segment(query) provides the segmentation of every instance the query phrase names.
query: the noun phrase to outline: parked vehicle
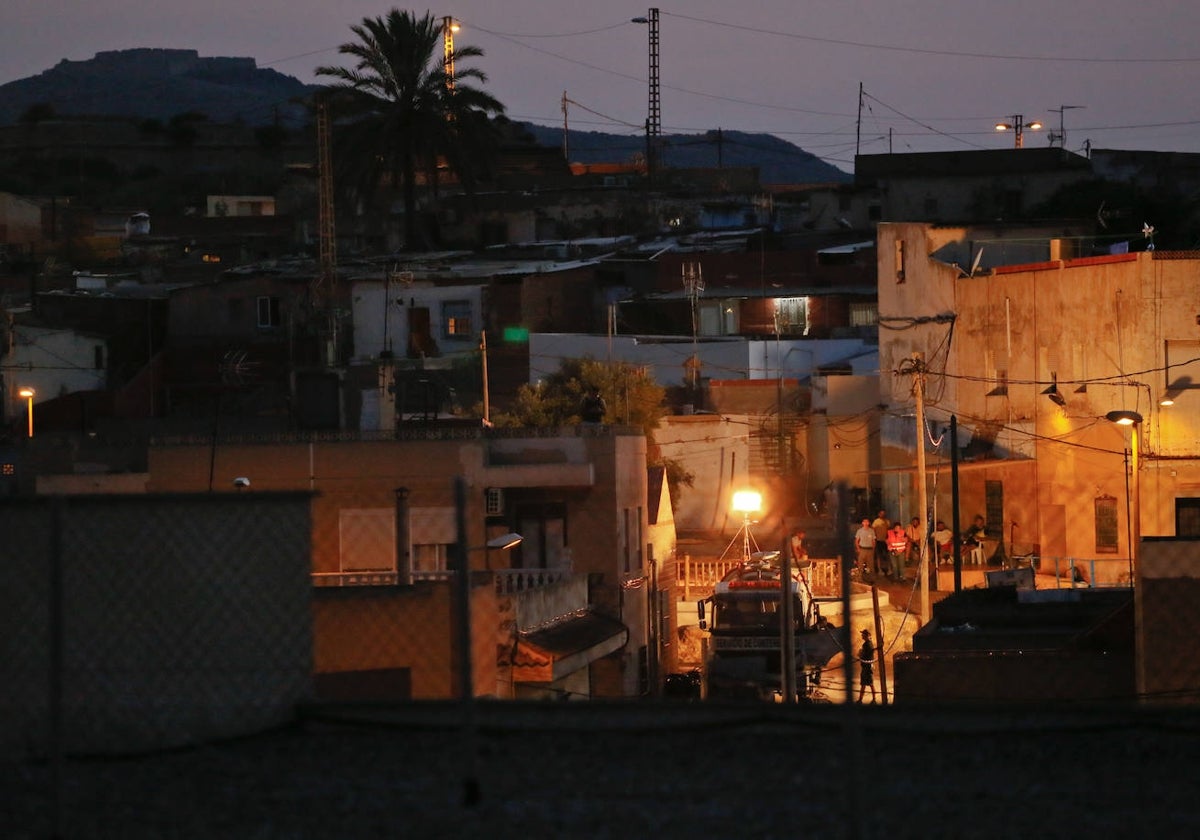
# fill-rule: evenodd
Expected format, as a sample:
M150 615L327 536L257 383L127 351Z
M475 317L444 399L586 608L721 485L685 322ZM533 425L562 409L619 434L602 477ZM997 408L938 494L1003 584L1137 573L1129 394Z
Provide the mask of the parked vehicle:
M700 628L708 630L703 680L704 697L712 698L774 699L783 689L781 607L784 590L779 551L757 552L715 584L713 595L698 602ZM839 649L832 628L821 615L804 576L804 560L801 567L792 571L786 590L791 599L797 696L806 700L819 682L821 669ZM712 620L706 620L706 603Z

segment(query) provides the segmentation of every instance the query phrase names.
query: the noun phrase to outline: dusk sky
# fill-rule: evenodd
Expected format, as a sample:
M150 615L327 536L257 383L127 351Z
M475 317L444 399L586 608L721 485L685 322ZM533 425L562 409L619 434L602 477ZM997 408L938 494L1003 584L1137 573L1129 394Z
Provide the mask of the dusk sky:
M1067 149L1102 148L1200 152L1200 46L1195 45L1196 8L1178 0L1068 0L965 4L955 0L915 0L905 4L858 1L807 5L788 0L753 0L743 3L692 0L660 9L661 120L664 133L696 133L718 128L775 134L849 171L854 157L860 82L864 91L859 151L866 153L1011 148L1013 133L998 134L992 126L1018 115L1047 124L1043 131L1025 131L1025 147L1045 146L1063 122ZM317 65L341 62L336 46L352 38L349 25L387 12L393 5L370 0L211 0L204 2L109 0L5 0L0 24L0 84L40 73L63 59L84 60L100 51L141 47L189 48L205 56L241 56L310 83ZM453 7L429 9L436 17L451 15L463 25L456 44L481 47L486 56L470 63L489 74L488 90L505 104L512 119L561 126L565 91L570 128L640 135L647 115L648 29L629 20L648 13L645 6L578 0L455 0Z

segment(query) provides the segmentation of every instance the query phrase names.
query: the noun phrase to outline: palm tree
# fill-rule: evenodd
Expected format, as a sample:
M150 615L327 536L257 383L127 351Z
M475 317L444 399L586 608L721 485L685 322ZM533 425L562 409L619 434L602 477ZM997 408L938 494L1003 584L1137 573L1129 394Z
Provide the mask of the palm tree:
M496 135L488 116L503 113L504 105L471 82L486 83L486 74L475 68L461 68L461 60L483 56L482 50L468 46L454 49L454 85L448 85L442 54L443 25L428 12L420 19L410 12L393 9L384 17L368 18L350 28L359 40L342 44L338 53L357 59L353 69L336 66L318 66L316 73L336 80L323 88L336 115L344 120L339 127L339 173L355 198L366 199L382 186L400 184L405 210L405 247L415 247L419 233L416 210L416 175L422 169L434 182L440 157L469 190L486 171Z

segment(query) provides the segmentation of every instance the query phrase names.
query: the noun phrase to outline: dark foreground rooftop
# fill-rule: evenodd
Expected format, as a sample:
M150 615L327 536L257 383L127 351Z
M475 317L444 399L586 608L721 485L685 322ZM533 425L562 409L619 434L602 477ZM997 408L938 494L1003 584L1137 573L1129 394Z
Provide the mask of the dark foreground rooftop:
M868 838L1198 836L1200 819L1194 769L1200 753L1200 714L1192 710L1050 708L1018 711L812 706L481 702L475 706L476 729L464 729L462 708L451 704L323 710L284 730L230 742L135 757L65 760L58 771L43 760L0 761L0 837L253 838L549 838L553 837Z

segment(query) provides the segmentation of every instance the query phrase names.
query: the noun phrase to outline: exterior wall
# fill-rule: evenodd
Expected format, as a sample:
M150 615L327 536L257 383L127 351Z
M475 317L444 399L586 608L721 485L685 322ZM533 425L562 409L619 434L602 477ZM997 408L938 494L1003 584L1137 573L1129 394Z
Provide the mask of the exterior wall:
M8 396L15 401L9 408L9 416L24 416L25 402L16 395L23 386L35 389L35 425L37 403L52 399L66 393L105 389L107 381L108 344L105 339L80 333L70 329L56 329L19 325L14 328L14 339L11 352L4 356L0 371L8 388ZM97 351L101 357L101 367L95 367Z
M973 277L926 256L954 241L970 240L972 231L911 224L884 224L879 227L880 316L907 325L903 330L881 330L880 360L882 400L890 408L880 428L883 467L912 468L915 437L911 376L892 373L921 351L929 370L925 385L927 417L943 431L952 413L960 418L960 442L1004 460L990 461L986 473L964 472L960 516L966 522L986 509L985 480L1003 480L1004 506L1002 522L988 522L993 532L1018 545L1040 545L1041 555L1112 560L1106 575L1114 582L1128 579L1132 493L1127 493L1126 451L1133 446L1128 432L1103 419L1109 410L1128 409L1141 413L1140 444L1141 527L1142 535L1173 535L1175 498L1200 495L1196 441L1200 439L1200 390L1183 388L1170 409L1156 403L1170 383L1194 371L1182 361L1200 357L1194 326L1200 306L1194 284L1200 261L1194 255L1145 252L1118 256L1057 260L1021 266L996 266ZM1114 550L1100 551L1096 539L1096 499L1117 499L1119 533ZM897 242L903 242L906 259L904 283L896 280ZM1066 406L1055 405L1043 393L1055 380ZM1006 394L997 392L999 370L1007 370Z
M679 336L625 336L579 335L560 333L531 333L530 338L530 357L543 361L530 367L530 384L535 384L543 371L557 369L560 359L577 358L611 359L648 367L650 375L661 385L669 387L689 384L687 363L694 349L701 359L701 379L736 379L807 378L818 365L850 360L866 355L867 344L858 339L813 340L749 340L738 338L693 341Z
M38 204L13 194L0 192L0 245L21 253L27 252L41 240L41 209Z
M1145 702L1156 704L1194 704L1200 688L1200 665L1195 654L1195 641L1200 627L1200 540L1148 539L1140 545L1138 584L1135 592L1137 616L1138 692Z
M674 513L676 526L683 530L714 530L723 528L727 521L733 491L746 485L749 480L749 419L732 416L707 415L664 416L655 434L655 440L664 458L676 460L695 476L693 487L682 487L678 508Z
M482 308L482 285L451 285L435 286L424 280L407 286L398 281L385 283L381 280L360 279L354 282L352 297L352 315L354 327L354 358L361 360L376 358L389 345L394 356L402 358L407 354L410 340L409 313L413 308L428 308L430 335L441 356L478 351L479 333L484 324ZM443 307L449 301L465 301L469 307L471 330L466 336L447 336Z

